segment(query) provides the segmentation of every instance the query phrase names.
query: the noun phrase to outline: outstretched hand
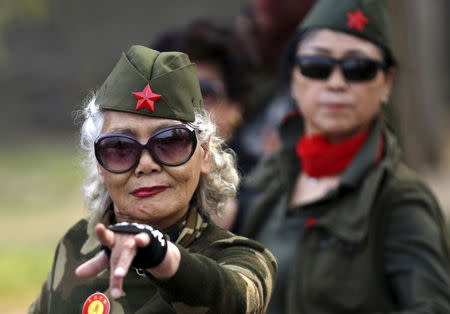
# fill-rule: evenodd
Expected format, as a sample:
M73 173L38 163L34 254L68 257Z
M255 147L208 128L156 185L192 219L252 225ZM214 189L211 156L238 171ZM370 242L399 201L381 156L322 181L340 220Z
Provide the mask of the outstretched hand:
M97 224L95 231L96 236L102 245L109 247L111 250L111 255L108 259L107 253L103 250L94 257L78 267L75 272L78 277L85 278L93 277L104 270L110 268L110 290L112 298L119 298L123 293L123 279L126 275L135 256L139 247L144 247L150 244L150 237L145 233L132 234L122 233L116 233L108 229L102 224Z

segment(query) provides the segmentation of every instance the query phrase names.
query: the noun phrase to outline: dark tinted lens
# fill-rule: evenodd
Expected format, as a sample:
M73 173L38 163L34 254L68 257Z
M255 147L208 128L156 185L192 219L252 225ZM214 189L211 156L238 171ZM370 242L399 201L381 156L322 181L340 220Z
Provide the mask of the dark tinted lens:
M328 78L332 70L334 65L332 60L326 57L314 56L298 57L297 62L300 68L301 73L305 76L310 78L317 79L324 79Z
M210 80L201 80L199 81L201 93L204 98L210 98L215 100L224 96L224 92L223 90L217 82Z
M374 61L369 59L355 58L353 59L346 59L342 61L342 70L346 79L350 81L365 81L373 79L376 75L379 68L379 65Z
M181 128L173 128L154 135L149 142L150 148L154 156L160 163L171 166L179 165L190 159L194 151L196 142L194 132L189 130L190 129L179 127Z
M136 164L140 157L141 151L141 145L130 138L118 136L113 136L111 137L106 137L99 140L96 145L96 152L99 163L108 170L114 172L124 172L129 170Z
M201 80L199 81L200 85L200 89L203 96L216 96L217 94L211 81Z

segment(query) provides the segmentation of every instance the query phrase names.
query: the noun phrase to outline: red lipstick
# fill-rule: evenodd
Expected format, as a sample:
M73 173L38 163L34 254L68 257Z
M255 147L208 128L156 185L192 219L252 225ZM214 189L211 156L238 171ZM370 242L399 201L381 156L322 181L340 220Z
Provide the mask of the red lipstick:
M328 109L333 110L338 110L346 108L346 106L342 104L335 103L331 103L326 105Z
M136 197L143 198L153 196L162 192L168 187L162 185L160 186L142 187L137 189L130 193Z

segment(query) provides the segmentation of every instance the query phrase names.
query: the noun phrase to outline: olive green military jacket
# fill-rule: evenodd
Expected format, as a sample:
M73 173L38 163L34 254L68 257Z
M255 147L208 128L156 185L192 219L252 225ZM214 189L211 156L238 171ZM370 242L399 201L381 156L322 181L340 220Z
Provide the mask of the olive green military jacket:
M415 173L408 169L401 160L395 139L387 130L382 132L379 122L356 158L342 176L338 188L331 191L320 200L302 206L298 209L309 223L300 226L292 248L296 247L293 259L287 263L289 269L285 281L285 314L371 314L392 313L413 314L450 313L450 261L448 240L441 211L433 195ZM299 136L300 119L293 119L297 121L286 123L282 132L282 138L287 142L282 149L266 159L260 166L254 184L261 189L261 194L255 202L251 213L244 227L244 235L258 239L264 230L272 211L280 207L280 200L285 200L285 210L296 178L301 170L295 152L294 145ZM381 132L384 134L384 156L380 161L374 162Z
M101 291L110 301L110 313L224 313L264 313L271 294L276 270L276 263L270 252L256 242L233 234L216 226L195 210L191 210L175 242L181 253L181 259L178 271L170 280L158 280L149 274L132 268L124 279L124 288L125 296L115 300L109 295L109 271L105 271L96 277L89 279L80 279L75 274L76 267L96 255L101 249L95 237L89 236L87 220L81 220L68 231L59 243L51 271L39 297L29 309L29 313L53 313L57 314L82 313L83 305L90 295Z

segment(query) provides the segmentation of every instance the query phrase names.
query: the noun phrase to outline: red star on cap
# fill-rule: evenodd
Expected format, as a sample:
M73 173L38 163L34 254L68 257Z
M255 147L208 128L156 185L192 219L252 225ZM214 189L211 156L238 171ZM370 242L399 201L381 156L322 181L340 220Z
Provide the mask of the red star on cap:
M347 26L348 28L352 28L358 30L359 32L363 32L365 27L369 22L368 18L366 17L361 9L359 9L354 12L348 12L347 15L348 21Z
M147 84L144 89L140 92L134 92L132 93L134 97L138 100L136 106L136 110L139 110L145 108L154 112L155 110L154 106L156 101L162 96L160 95L152 92L152 91L149 84Z

